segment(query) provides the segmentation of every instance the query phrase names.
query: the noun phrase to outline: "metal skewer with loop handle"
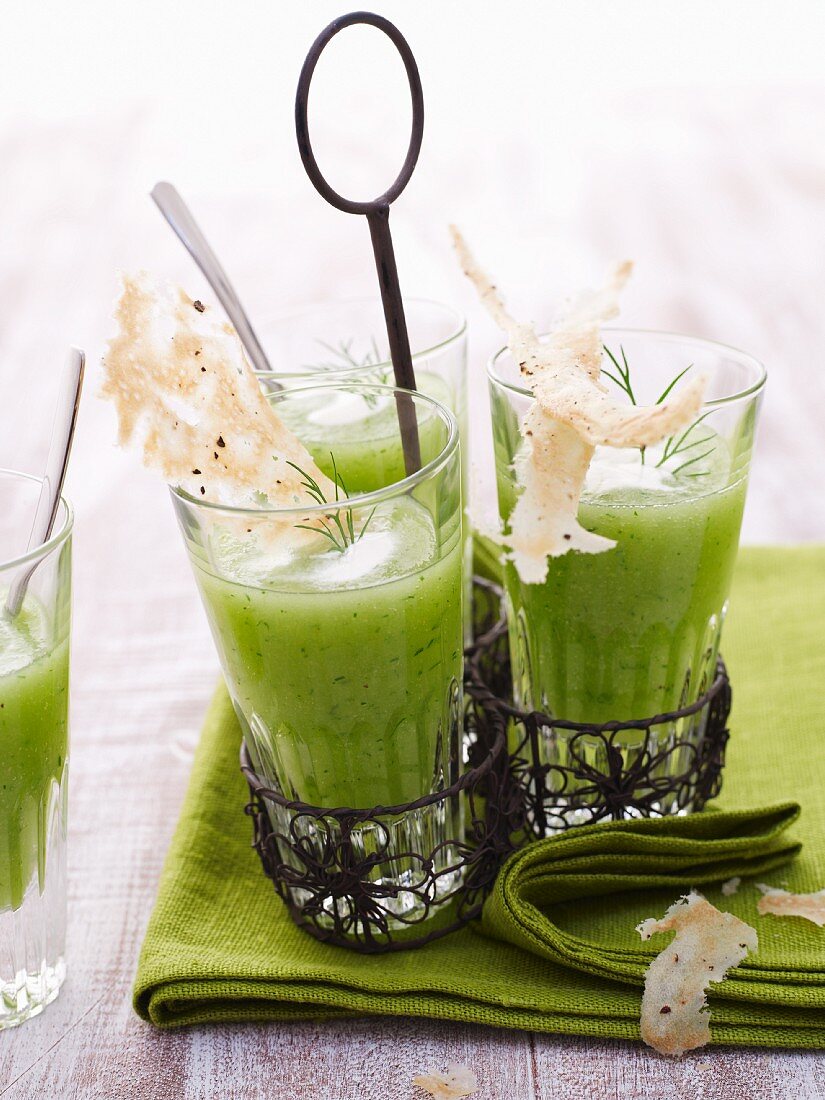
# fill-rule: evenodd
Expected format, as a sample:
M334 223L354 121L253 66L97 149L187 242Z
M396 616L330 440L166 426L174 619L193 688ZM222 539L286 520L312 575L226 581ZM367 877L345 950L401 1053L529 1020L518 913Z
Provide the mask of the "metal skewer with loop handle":
M404 190L411 177L419 155L423 133L424 112L422 88L416 63L408 43L395 26L385 18L371 12L354 12L335 19L318 36L309 51L300 73L295 106L296 132L301 159L312 183L324 199L338 209L351 214L365 215L369 226L396 386L405 390L416 390L415 377L389 222L389 207ZM310 141L308 122L308 100L311 81L321 54L332 38L342 30L357 24L374 26L388 36L398 50L406 69L412 101L412 131L405 159L397 178L382 194L370 201L355 201L345 198L331 187L319 169ZM420 443L414 400L406 393L395 393L406 472L408 476L421 467Z

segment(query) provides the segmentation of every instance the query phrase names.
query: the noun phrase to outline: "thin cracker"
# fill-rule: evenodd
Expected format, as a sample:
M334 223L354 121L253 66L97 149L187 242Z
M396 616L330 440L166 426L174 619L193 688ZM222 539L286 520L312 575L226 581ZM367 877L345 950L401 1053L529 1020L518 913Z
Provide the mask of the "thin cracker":
M312 475L326 492L335 488L318 468L305 448L274 412L243 352L242 345L231 326L214 318L213 312L178 288L143 274L123 277L123 288L115 312L119 330L109 344L104 363L102 395L114 401L119 421L119 443L140 446L145 464L158 470L170 484L213 503L253 507L264 493L268 504L287 507L308 502L301 475L287 464L290 460Z
M825 889L807 894L798 894L764 884L756 884L763 895L758 901L757 908L760 915L772 915L780 917L798 917L803 918L821 927L825 926Z
M433 1071L413 1077L413 1085L427 1093L436 1100L460 1100L465 1097L471 1096L478 1088L478 1082L475 1073L468 1067L456 1064L450 1064L445 1073Z
M700 894L693 892L673 903L661 919L649 918L638 925L637 930L644 941L661 932L675 932L674 938L651 963L646 972L641 1014L641 1037L649 1045L664 1055L678 1056L710 1042L709 1013L705 992L710 982L722 982L728 969L741 963L749 951L755 951L758 945L757 934L753 928L732 914L719 911Z
M707 378L700 375L674 392L669 398L656 406L629 406L616 403L601 380L602 345L601 324L618 314L618 297L633 268L629 261L615 266L602 290L584 292L574 301L548 341L541 342L532 325L516 321L507 310L496 287L475 260L457 228L450 229L462 269L474 285L485 308L507 335L508 346L535 401L520 424L524 442L514 466L521 492L509 520L510 531L505 541L521 578L525 583L543 583L547 572L547 558L573 551L597 553L611 549L616 543L582 529L577 518L580 497L595 446L647 447L675 433L695 420L702 401Z
M522 426L526 445L517 455L514 467L516 478L522 488L509 519L509 534L503 539L509 548L509 555L524 583L541 584L547 575L548 555L558 555L570 550L593 553L609 550L615 545L614 541L588 531L578 523L577 514L581 492L594 449L571 428L544 415L536 402L525 415Z

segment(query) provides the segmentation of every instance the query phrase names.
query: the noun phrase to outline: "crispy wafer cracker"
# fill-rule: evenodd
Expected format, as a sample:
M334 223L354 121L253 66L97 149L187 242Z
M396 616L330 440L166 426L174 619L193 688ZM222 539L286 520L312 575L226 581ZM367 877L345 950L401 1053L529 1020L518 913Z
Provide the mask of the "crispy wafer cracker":
M629 261L615 266L602 290L584 292L575 299L549 339L541 342L532 325L516 321L507 310L497 288L476 262L457 229L450 227L460 263L494 321L505 331L510 352L535 400L521 423L523 443L514 465L521 492L509 520L509 534L503 539L524 583L542 583L547 575L547 558L571 551L598 553L611 549L616 543L582 529L577 518L580 497L595 446L646 447L672 435L693 422L702 403L707 378L698 376L655 406L619 405L601 380L602 344L601 325L617 315L619 295L633 268Z
M292 462L313 476L322 488L334 495L334 486L316 466L306 449L275 413L262 391L233 327L217 319L212 311L180 289L142 274L125 277L115 316L119 327L105 357L102 395L114 401L119 421L119 443L140 446L145 464L158 470L170 484L211 502L243 507L266 504L286 507L308 503L301 475L287 463Z
M800 917L812 922L820 927L825 926L825 889L813 893L797 894L763 884L756 884L763 895L759 900L757 907L760 915L772 915L782 917Z
M436 1100L460 1100L473 1094L478 1089L478 1082L475 1073L467 1067L455 1064L451 1064L445 1073L433 1072L419 1075L413 1078L413 1085L425 1092Z
M647 940L657 933L675 931L673 939L651 963L646 973L641 1015L641 1036L646 1043L664 1055L679 1056L710 1041L709 1014L705 992L710 982L721 982L730 967L738 965L750 951L757 950L757 935L754 929L733 915L719 911L700 894L693 892L674 903L661 919L649 918L636 927L643 940Z

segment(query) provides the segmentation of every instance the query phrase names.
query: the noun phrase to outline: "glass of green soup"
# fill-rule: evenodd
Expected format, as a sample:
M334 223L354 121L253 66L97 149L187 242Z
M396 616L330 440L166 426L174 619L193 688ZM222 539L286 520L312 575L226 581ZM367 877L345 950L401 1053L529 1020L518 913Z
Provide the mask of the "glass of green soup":
M263 324L258 332L275 372L258 374L265 389L304 387L321 381L336 383L358 382L394 385L394 376L388 346L385 320L380 297L314 303ZM404 304L417 389L447 407L458 421L461 443L462 472L465 508L469 499L468 489L467 332L463 316L445 304L428 299L408 298ZM355 439L351 430L353 417L358 415L351 398L342 398L337 390L329 389L325 404L318 404L302 424L289 425L306 431L305 443L312 452L327 450L336 439L349 438L352 446L360 446L363 458L350 489L363 490L387 486L404 474L400 451L396 450L396 464L389 464L384 446L385 426L380 419L362 418L362 429L375 434L375 446L364 445L374 437ZM469 522L465 520L465 625L469 642L471 630L472 541Z
M429 397L411 393L418 420L423 466L411 476L397 476L383 488L358 489L369 444L360 438L357 421L340 439L328 440L312 456L343 485L339 499L320 502L307 486L306 499L290 507L226 508L173 491L173 499L226 680L257 775L288 799L328 809L396 807L450 787L458 778L462 759L463 589L461 486L458 429L452 413ZM387 817L380 829L366 823L351 842L363 856L390 837L386 863L376 862L372 880L386 889L388 913L409 921L418 899L402 887L415 887L419 868L398 872L398 853L436 849L446 869L454 858L448 839L462 837L461 806L445 799L435 806ZM385 424L387 455L398 456L401 445L392 387L363 385L286 390L271 396L276 410L314 452L313 439L299 427L309 410L354 397ZM308 815L298 822L274 821L274 826L304 830L307 845L326 843ZM457 889L459 875L438 878L445 898Z
M42 483L39 479L11 471L0 471L0 1031L36 1015L57 996L65 976L66 834L72 509L65 500L61 500L52 538L30 554L25 550ZM29 577L23 601L16 616L7 611L6 599L13 582L25 574Z
M716 343L667 333L605 329L602 380L621 403L655 404L677 377L704 373L710 378L705 402L695 422L672 438L645 450L596 447L581 497L578 518L583 527L616 541L615 548L599 554L571 553L550 559L544 584L524 584L512 563L504 562L505 595L516 706L577 723L627 722L675 711L696 702L714 682L720 639L738 546L754 434L766 376L763 366L749 355ZM523 441L519 424L534 398L521 384L518 367L506 349L495 355L488 366L499 508L505 532L519 489L512 466ZM702 741L707 710L688 720L656 726L645 744L645 734L632 730L613 737L626 769L643 750L661 754L660 772L683 773L690 750ZM538 747L551 783L554 766L569 766L572 733L547 728ZM593 770L610 772L604 739L579 737L576 744ZM692 807L672 793L653 805L652 813L688 812ZM575 820L585 822L592 819L585 806Z
M387 339L386 326L380 297L314 303L266 322L259 327L258 333L273 369L273 374L259 373L265 389L302 387L308 384L356 382L393 385L394 377ZM464 443L467 401L466 382L466 322L461 315L445 304L425 299L409 298L404 303L417 389L449 408L458 421Z

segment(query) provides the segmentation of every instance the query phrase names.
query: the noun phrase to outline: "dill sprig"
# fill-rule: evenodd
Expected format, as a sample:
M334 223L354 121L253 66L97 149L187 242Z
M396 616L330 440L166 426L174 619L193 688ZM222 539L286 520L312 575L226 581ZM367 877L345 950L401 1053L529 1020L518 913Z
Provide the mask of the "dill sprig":
M630 370L624 350L620 345L620 351L622 358L622 363L621 365L607 346L603 344L603 349L614 365L617 371L618 377L607 370L603 368L601 373L607 377L626 393L633 405L637 405L631 382L630 374Z
M325 536L337 551L342 553L348 548L363 537L375 513L375 508L372 509L360 530L356 532L352 508L332 510L317 521L320 526L307 524L295 524L296 528L307 530ZM304 479L301 483L310 497L318 504L331 504L318 482L307 471L291 461L286 462ZM338 472L334 455L330 452L335 490L334 503L340 503L342 499L348 499L349 495L342 477Z
M660 405L669 395L672 390L678 383L692 368L693 364L691 363L674 377L655 402L656 405Z
M681 455L685 455L696 448L712 441L715 435L711 432L698 439L691 438L693 432L710 414L713 410L708 410L700 416L679 436L666 438L662 455L656 464L656 468L660 468L666 463ZM601 373L608 378L627 395L633 406L638 404L633 390L630 369L624 348L620 345L621 364L607 346L603 344L603 348L616 370L616 374L603 368ZM709 470L700 470L683 473L690 467L710 456L716 448L712 446L700 454L691 455L670 471L674 475L681 473L686 477L699 477L708 475ZM692 362L677 374L669 383L655 401L655 405L661 405L679 382L693 367ZM640 448L641 462L645 463L645 447Z
M322 340L316 342L333 356L332 361L322 361L312 364L305 364L306 369L317 371L327 370L336 371L346 367L365 370L379 365L387 359L381 355L374 336L372 336L370 349L359 359L352 350L354 338L343 340L334 345ZM389 367L377 373L377 383L385 384L389 381L391 373ZM373 408L378 400L376 395L364 393L363 397L368 407Z
M669 437L665 442L663 453L656 467L661 467L666 462L680 455L686 454L697 447L710 442L714 439L713 432L698 439L690 439L693 432L710 414L712 410L708 410L699 417L678 437ZM715 448L712 446L701 454L692 456L670 472L677 474L697 462L709 456ZM685 476L700 476L708 471L700 471Z
M604 350L616 368L617 375L603 368L602 373L617 385L622 391L626 393L631 403L636 407L637 403L632 386L629 367L623 346L619 346L622 359L621 365L608 347L603 345ZM641 465L645 464L646 447L640 447Z

